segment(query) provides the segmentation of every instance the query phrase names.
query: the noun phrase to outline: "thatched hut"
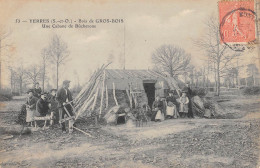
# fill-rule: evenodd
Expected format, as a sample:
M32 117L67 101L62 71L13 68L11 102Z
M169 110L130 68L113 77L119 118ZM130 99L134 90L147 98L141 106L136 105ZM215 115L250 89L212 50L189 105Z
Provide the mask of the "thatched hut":
M181 88L180 90L180 86L183 86L183 82L182 82L171 77L168 77L150 70L133 70L111 69L107 69L104 65L101 69L94 73L90 80L77 96L75 102L78 117L81 116L90 115L94 113L102 116L112 107L116 105L125 105L131 108L134 108L140 105L146 104L151 106L157 95L161 97L167 97L169 90L175 90L179 95Z

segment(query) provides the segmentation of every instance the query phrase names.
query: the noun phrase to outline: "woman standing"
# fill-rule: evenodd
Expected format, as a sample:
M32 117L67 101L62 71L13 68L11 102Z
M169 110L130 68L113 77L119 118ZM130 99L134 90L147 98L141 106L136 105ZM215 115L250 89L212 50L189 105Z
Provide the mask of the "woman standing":
M186 92L183 92L181 97L179 99L180 106L179 111L182 118L185 118L187 115L189 108L188 109L189 100L187 96L186 97Z

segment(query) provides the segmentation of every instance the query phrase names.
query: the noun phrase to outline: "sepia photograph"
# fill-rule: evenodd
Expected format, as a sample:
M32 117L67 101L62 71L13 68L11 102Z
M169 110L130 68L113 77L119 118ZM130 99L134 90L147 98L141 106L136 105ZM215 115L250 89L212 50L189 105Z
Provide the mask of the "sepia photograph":
M260 0L129 0L125 1L113 0L0 0L0 168L166 168L260 168Z

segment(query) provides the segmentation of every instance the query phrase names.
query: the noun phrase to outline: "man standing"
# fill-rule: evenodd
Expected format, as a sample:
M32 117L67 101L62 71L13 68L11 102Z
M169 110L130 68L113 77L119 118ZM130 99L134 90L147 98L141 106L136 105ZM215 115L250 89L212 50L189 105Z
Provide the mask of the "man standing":
M42 90L41 89L39 85L39 82L36 82L35 85L34 92L34 96L38 98L40 98Z
M70 83L70 81L69 80L65 80L64 82L63 80L63 87L58 90L57 93L58 108L59 108L60 119L64 119L64 115L66 114L67 116L67 114L64 108L64 106L72 117L73 115L72 108L70 104L67 104L67 103L72 101L72 95L69 89L68 90ZM66 133L65 123L63 122L61 126L62 126L62 129L63 133Z
M192 100L191 102L192 98L192 94L193 94L191 89L189 83L186 83L186 85L184 89L183 89L185 93L186 91L187 96L189 100L188 109L188 115L187 113L188 118L194 118L194 116L192 110Z

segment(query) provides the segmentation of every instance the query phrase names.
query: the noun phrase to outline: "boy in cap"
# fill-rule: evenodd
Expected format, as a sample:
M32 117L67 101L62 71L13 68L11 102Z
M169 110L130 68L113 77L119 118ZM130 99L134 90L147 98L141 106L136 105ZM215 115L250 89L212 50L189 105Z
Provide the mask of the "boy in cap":
M64 105L65 107L68 111L71 116L73 116L72 107L68 104L67 103L72 101L72 95L69 89L70 81L68 80L64 80L63 83L62 89L61 87L57 92L57 98L59 111L60 119L64 119L65 113L67 116L66 110L65 112ZM63 133L66 133L65 123L63 122L61 125Z

